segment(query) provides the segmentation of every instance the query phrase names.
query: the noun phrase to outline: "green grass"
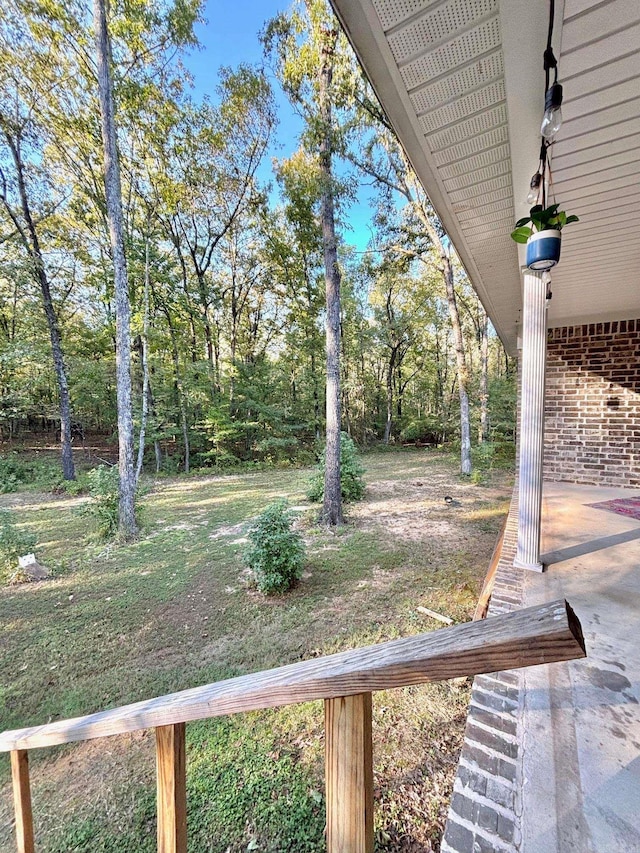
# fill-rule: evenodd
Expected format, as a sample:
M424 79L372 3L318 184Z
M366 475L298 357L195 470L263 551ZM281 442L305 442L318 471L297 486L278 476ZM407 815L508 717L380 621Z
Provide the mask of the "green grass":
M241 557L247 525L271 501L285 495L292 505L303 505L309 471L286 471L163 480L146 496L142 537L127 545L89 545L90 520L77 514L79 499L29 493L7 496L21 525L38 536L37 555L55 571L49 582L0 589L1 672L0 730L83 714L234 675L440 627L415 611L419 602L462 621L470 617L507 504L509 480L504 471L481 487L461 480L451 458L426 450L366 455L368 492L363 503L349 506L350 522L334 534L303 521L308 560L301 583L288 595L268 599L246 588ZM194 851L323 851L323 721L318 703L188 725L189 850ZM50 853L152 851L155 843L153 743L151 732L38 752L31 757L38 849ZM420 850L439 838L463 729L468 688L448 683L379 694L375 697L377 840L379 850ZM11 849L8 762L0 760L0 849ZM454 511L443 503L444 494L451 494L460 502Z

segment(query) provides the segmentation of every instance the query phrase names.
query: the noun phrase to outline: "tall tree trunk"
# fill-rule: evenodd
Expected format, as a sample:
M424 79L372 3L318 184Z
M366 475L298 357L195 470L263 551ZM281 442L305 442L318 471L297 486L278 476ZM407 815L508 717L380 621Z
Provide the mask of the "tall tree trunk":
M103 145L106 200L113 262L116 317L116 371L119 449L119 535L128 539L136 533L134 447L132 406L130 335L130 310L126 261L124 247L122 216L122 196L116 134L113 93L110 64L110 49L107 25L105 0L94 0L93 6L98 85Z
M61 443L61 461L64 480L75 480L75 473L72 448L71 425L71 409L67 376L61 340L60 326L53 303L47 274L36 227L31 211L24 175L24 168L21 153L20 138L13 135L2 119L2 127L14 161L23 219L26 225L26 232L10 207L4 188L4 179L2 183L2 201L19 234L32 262L35 276L41 291L44 311L48 327L60 401Z
M312 327L305 321L305 337L309 347L313 395L314 419L314 435L316 440L320 440L321 430L320 403L320 395L318 378L316 368L315 345L315 338ZM309 274L305 257L305 275L308 315L313 317L313 302Z
M465 348L455 292L453 271L449 257L437 228L433 221L430 205L408 161L402 151L398 151L398 159L391 164L397 178L391 185L389 177L381 174L371 167L364 166L366 171L387 186L391 186L404 196L421 222L430 241L438 253L440 260L439 268L444 280L455 347L458 372L458 386L460 406L461 448L461 471L468 476L471 472L471 464L470 415L468 393L469 375L465 353ZM419 257L424 263L428 263L426 258L416 253L414 256Z
M138 451L136 470L136 485L142 472L144 458L146 427L148 417L150 393L149 380L148 349L149 314L149 239L147 234L145 240L145 267L144 290L144 314L141 347L143 376L142 395L142 404Z
M490 426L489 421L488 398L488 373L489 351L489 342L488 335L489 321L488 316L482 307L481 324L480 328L481 340L481 351L480 355L481 367L480 399L481 409L479 436L480 443L487 442L489 439Z
M183 383L181 378L179 360L179 354L176 331L174 327L170 311L166 304L161 304L161 309L166 318L170 336L172 361L174 373L174 378L173 383L175 396L175 400L178 406L180 414L180 422L183 436L184 452L184 469L185 473L189 473L190 467L190 450L189 429L186 402ZM156 459L158 468L158 452L156 448Z
M407 198L413 202L414 209L421 220L432 244L438 253L440 262L439 267L443 277L456 356L457 374L457 381L460 405L461 470L464 475L471 475L471 439L469 399L468 395L469 377L464 340L455 291L453 269L449 255L436 228L430 218L423 204L415 200L419 198L418 189L412 194L407 187ZM407 168L407 174L411 174Z
M343 356L341 360L341 368L342 372L341 379L341 418L348 436L352 438L351 405L349 389L350 387L349 362L344 345L344 324L341 316L340 329L340 345Z
M386 374L386 403L387 413L383 441L385 445L388 445L390 440L393 420L393 375L397 352L394 346L391 352Z
M443 246L441 253L442 272L445 284L456 357L457 371L458 375L457 381L460 404L461 460L461 472L466 475L471 475L471 455L470 414L468 392L469 379L465 354L464 341L455 292L453 271L450 260Z
M340 455L341 406L340 400L340 274L338 265L334 210L334 195L332 171L332 115L331 90L334 55L337 38L336 30L325 30L323 34L322 57L319 78L319 106L321 125L320 158L320 169L322 181L321 216L326 288L326 438L324 496L322 516L325 523L335 527L343 522L342 511Z
M321 430L320 425L320 397L316 370L315 355L313 348L314 345L312 340L311 345L312 348L310 354L313 392L314 422L314 434L317 441L320 437Z
M360 414L362 426L362 431L361 438L363 446L367 447L367 403L366 394L367 386L366 381L365 350L363 336L360 331L358 336L359 342L359 361L360 373L359 384L361 389Z

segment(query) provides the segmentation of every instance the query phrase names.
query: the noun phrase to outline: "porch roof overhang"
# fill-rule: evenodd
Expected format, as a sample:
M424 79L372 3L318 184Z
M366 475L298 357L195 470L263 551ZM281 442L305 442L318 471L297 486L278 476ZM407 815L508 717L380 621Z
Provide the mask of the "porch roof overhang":
M331 0L337 14L379 98L458 253L507 351L515 352L522 301L519 250L509 237L515 219L528 214L527 189L538 162L544 83L542 57L546 41L549 0ZM554 45L564 89L564 123L552 148L553 181L557 200L582 220L567 232L560 265L553 272L553 297L549 311L550 327L640 316L640 242L635 235L640 223L640 2L632 0L557 0Z

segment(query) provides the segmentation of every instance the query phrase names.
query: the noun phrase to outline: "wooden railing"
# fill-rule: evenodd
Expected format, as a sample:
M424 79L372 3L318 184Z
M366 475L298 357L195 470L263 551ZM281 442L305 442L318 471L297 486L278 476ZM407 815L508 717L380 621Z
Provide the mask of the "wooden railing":
M242 676L74 719L0 734L0 752L11 752L18 853L35 853L27 750L152 728L156 729L158 840L158 853L186 853L186 795L185 722L321 699L325 701L327 853L373 853L373 784L371 698L372 691L584 657L586 653L579 621L565 601L559 601L478 622L471 622L429 633L301 662L268 671Z

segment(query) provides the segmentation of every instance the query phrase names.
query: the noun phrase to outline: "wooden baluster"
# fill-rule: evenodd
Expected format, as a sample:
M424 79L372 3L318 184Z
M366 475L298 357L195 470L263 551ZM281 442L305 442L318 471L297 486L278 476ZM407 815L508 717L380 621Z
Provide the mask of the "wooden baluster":
M327 853L373 853L373 770L372 747L372 705L371 692L325 700L325 750L327 829Z
M29 778L28 754L26 750L13 750L11 754L11 763L15 816L15 823L17 846L18 853L35 853L34 839L32 811Z
M156 727L157 801L157 853L187 853L186 800L185 726L184 722L165 726Z

